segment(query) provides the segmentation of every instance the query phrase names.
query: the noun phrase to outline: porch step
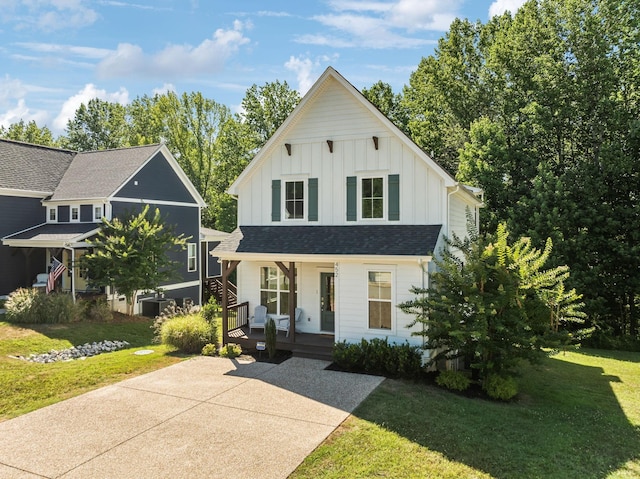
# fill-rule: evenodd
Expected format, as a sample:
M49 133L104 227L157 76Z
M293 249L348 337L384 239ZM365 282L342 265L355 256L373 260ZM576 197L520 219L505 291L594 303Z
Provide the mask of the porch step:
M304 347L300 348L293 349L292 352L293 357L296 357L312 359L317 359L327 361L332 361L332 351L330 348L322 347L317 347L305 345Z

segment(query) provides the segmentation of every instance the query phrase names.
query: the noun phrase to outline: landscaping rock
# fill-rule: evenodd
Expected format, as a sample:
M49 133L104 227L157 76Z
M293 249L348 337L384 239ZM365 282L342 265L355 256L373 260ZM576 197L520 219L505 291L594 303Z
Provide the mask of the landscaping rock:
M17 356L16 358L32 362L44 364L45 363L51 363L61 361L71 361L75 359L79 359L83 360L89 357L97 355L106 352L112 352L129 346L128 341L103 341L98 343L87 343L60 351L52 350L47 353L37 354L32 354L28 356Z

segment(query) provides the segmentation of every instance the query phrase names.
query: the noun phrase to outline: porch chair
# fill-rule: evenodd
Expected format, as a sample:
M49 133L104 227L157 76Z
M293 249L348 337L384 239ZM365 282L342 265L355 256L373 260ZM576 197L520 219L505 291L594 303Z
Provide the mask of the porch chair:
M286 331L286 336L289 337L290 329L290 319L284 319L279 321L278 322L277 327L277 331ZM295 308L295 322L297 323L301 321L303 309L299 308Z
M33 288L45 288L47 285L49 274L47 273L38 273L35 281L32 285Z
M267 307L262 305L255 306L254 315L250 317L248 322L250 334L253 328L264 329L266 324L267 314Z

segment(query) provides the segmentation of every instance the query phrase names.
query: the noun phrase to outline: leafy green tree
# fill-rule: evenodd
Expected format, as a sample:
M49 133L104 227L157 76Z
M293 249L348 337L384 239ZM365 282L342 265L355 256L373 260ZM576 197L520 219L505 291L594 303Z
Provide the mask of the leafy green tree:
M409 132L408 128L409 114L403 100L402 94L394 94L390 85L379 80L369 88L362 88L362 94L372 103L388 118L401 130L407 135Z
M469 225L469 237L462 240L456 237L447 241L442 259L437 261L438 271L432 274L431 288L413 288L416 299L400 304L402 311L416 315L415 323L425 326L416 334L425 338L425 348L435 350L429 362L433 364L442 359L464 358L483 379L493 374L508 375L513 373L520 360L535 362L545 355L543 347L561 344L569 339L561 330L570 321L581 321L584 315L581 310L580 296L572 289L568 290L564 284L569 275L569 268L565 266L543 269L551 253L552 243L549 238L543 250L533 248L530 238L521 238L510 245L508 238L509 234L505 224L499 224L495 235L478 235Z
M187 238L182 235L176 236L171 227L164 224L159 208L151 215L147 204L139 214L133 214L122 219L116 218L110 221L104 218L101 228L95 239L88 241L93 251L82 256L80 267L87 270L90 285L100 287L109 287L126 297L130 315L133 311L134 301L139 291L158 291L161 284L176 276L176 264L171 258L171 252L185 250Z
M282 83L277 80L259 87L255 84L248 89L242 102L243 114L243 120L258 136L261 146L268 140L289 115L301 100L299 93L295 90L291 89L286 81Z
M0 126L0 138L4 138L28 143L54 147L58 146L54 139L51 131L45 126L41 128L37 126L36 122L32 120L25 124L23 120L12 124L7 128Z
M76 110L74 118L68 121L66 129L67 136L62 138L63 147L78 151L90 151L119 148L128 146L127 139L128 126L126 116L126 110L123 105L94 98L85 105L84 103Z

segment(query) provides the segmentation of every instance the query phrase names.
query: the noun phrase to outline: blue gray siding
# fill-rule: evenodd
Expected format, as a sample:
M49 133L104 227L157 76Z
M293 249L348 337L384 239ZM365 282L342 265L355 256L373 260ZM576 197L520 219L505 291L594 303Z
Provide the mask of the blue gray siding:
M136 174L126 183L116 196L123 198L143 198L151 200L157 200L188 203L195 203L195 200L165 158L163 154L158 153Z
M5 295L20 287L31 287L36 275L47 271L46 258L46 253L44 249L11 248L0 243L0 295ZM40 198L25 198L9 196L0 196L0 212L2 212L2 220L0 224L0 238L40 224L45 222L46 209L42 206Z

